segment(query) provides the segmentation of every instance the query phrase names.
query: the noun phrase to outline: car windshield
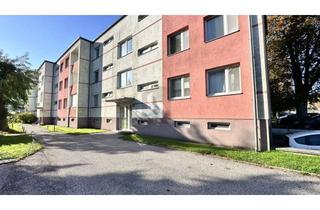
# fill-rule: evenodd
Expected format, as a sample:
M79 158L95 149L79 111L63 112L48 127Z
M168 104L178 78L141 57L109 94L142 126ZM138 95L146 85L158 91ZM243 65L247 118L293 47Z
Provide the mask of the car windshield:
M320 134L316 134L312 135L306 136L295 138L295 141L299 144L309 145L314 146L320 146Z

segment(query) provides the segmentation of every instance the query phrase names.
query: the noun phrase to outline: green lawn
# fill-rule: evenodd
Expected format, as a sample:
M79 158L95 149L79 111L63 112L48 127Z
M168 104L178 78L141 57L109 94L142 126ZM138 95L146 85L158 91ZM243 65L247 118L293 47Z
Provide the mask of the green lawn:
M26 135L12 135L9 134L5 135L0 135L0 160L9 159L20 159L29 155L34 154L34 153L42 148L41 144L33 140L30 136Z
M59 132L72 135L90 134L96 133L107 132L104 130L89 128L73 128L60 126L48 125L41 126L46 129L50 132Z
M312 173L320 175L320 156L312 156L292 153L272 150L271 152L258 152L247 150L224 148L216 147L211 145L194 143L173 139L159 137L147 136L135 134L123 135L123 137L126 140L155 145L169 148L179 150L199 153L204 154L208 154L215 155L227 158L246 162L253 163L265 166L278 167L296 170L305 173Z
M24 132L22 126L22 124L20 123L8 123L9 130L7 131L0 131L0 135L13 134L23 133Z

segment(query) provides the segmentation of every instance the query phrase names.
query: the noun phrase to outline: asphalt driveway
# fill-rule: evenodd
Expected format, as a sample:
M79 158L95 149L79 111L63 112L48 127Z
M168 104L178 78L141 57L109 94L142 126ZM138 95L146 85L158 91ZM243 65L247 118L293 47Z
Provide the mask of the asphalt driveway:
M17 163L0 165L0 194L320 194L320 178L316 177L306 176L299 174L249 165L211 156L171 150L159 147L140 144L121 140L117 134L113 133L74 136L61 134L48 134L36 126L28 126L26 129L35 131L45 142L45 149Z

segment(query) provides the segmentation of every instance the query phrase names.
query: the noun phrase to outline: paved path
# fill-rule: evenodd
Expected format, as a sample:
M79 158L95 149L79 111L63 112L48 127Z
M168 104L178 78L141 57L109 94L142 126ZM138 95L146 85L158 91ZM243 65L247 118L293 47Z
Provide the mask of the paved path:
M308 176L277 170L263 168L209 156L173 150L152 146L139 144L118 139L117 134L100 134L75 136L59 134L49 134L35 126L27 126L28 131L32 130L42 137L47 148L15 164L0 165L0 194L320 194L320 178Z

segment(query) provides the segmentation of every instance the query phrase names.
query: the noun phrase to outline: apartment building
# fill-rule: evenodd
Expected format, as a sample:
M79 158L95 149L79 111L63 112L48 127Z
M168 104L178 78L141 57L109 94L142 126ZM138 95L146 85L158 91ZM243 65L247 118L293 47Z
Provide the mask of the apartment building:
M47 86L47 92L51 94L50 100L44 98L40 90L37 96L43 99L37 113L42 122L74 127L92 127L110 130L131 130L137 133L177 138L225 146L240 147L262 150L269 149L270 117L269 96L265 58L264 29L264 21L262 16L157 16L138 15L140 16L123 16L93 41L82 38L77 39L60 57L55 63L46 62L39 68L43 71L47 70L47 79L38 85L42 87ZM44 109L43 100L47 104Z
M226 16L163 16L163 66L164 122L159 130L166 130L163 135L178 138L186 138L196 141L226 146L264 149L268 149L269 130L270 122L268 99L267 74L264 59L264 48L263 21L262 17L252 16L241 16L230 15ZM162 135L159 131L157 135Z
M38 70L39 74L38 86L37 97L37 103L36 110L38 119L40 124L50 124L53 122L52 107L52 94L53 88L52 90L53 78L53 72L55 67L55 63L50 61L45 60L40 66Z

